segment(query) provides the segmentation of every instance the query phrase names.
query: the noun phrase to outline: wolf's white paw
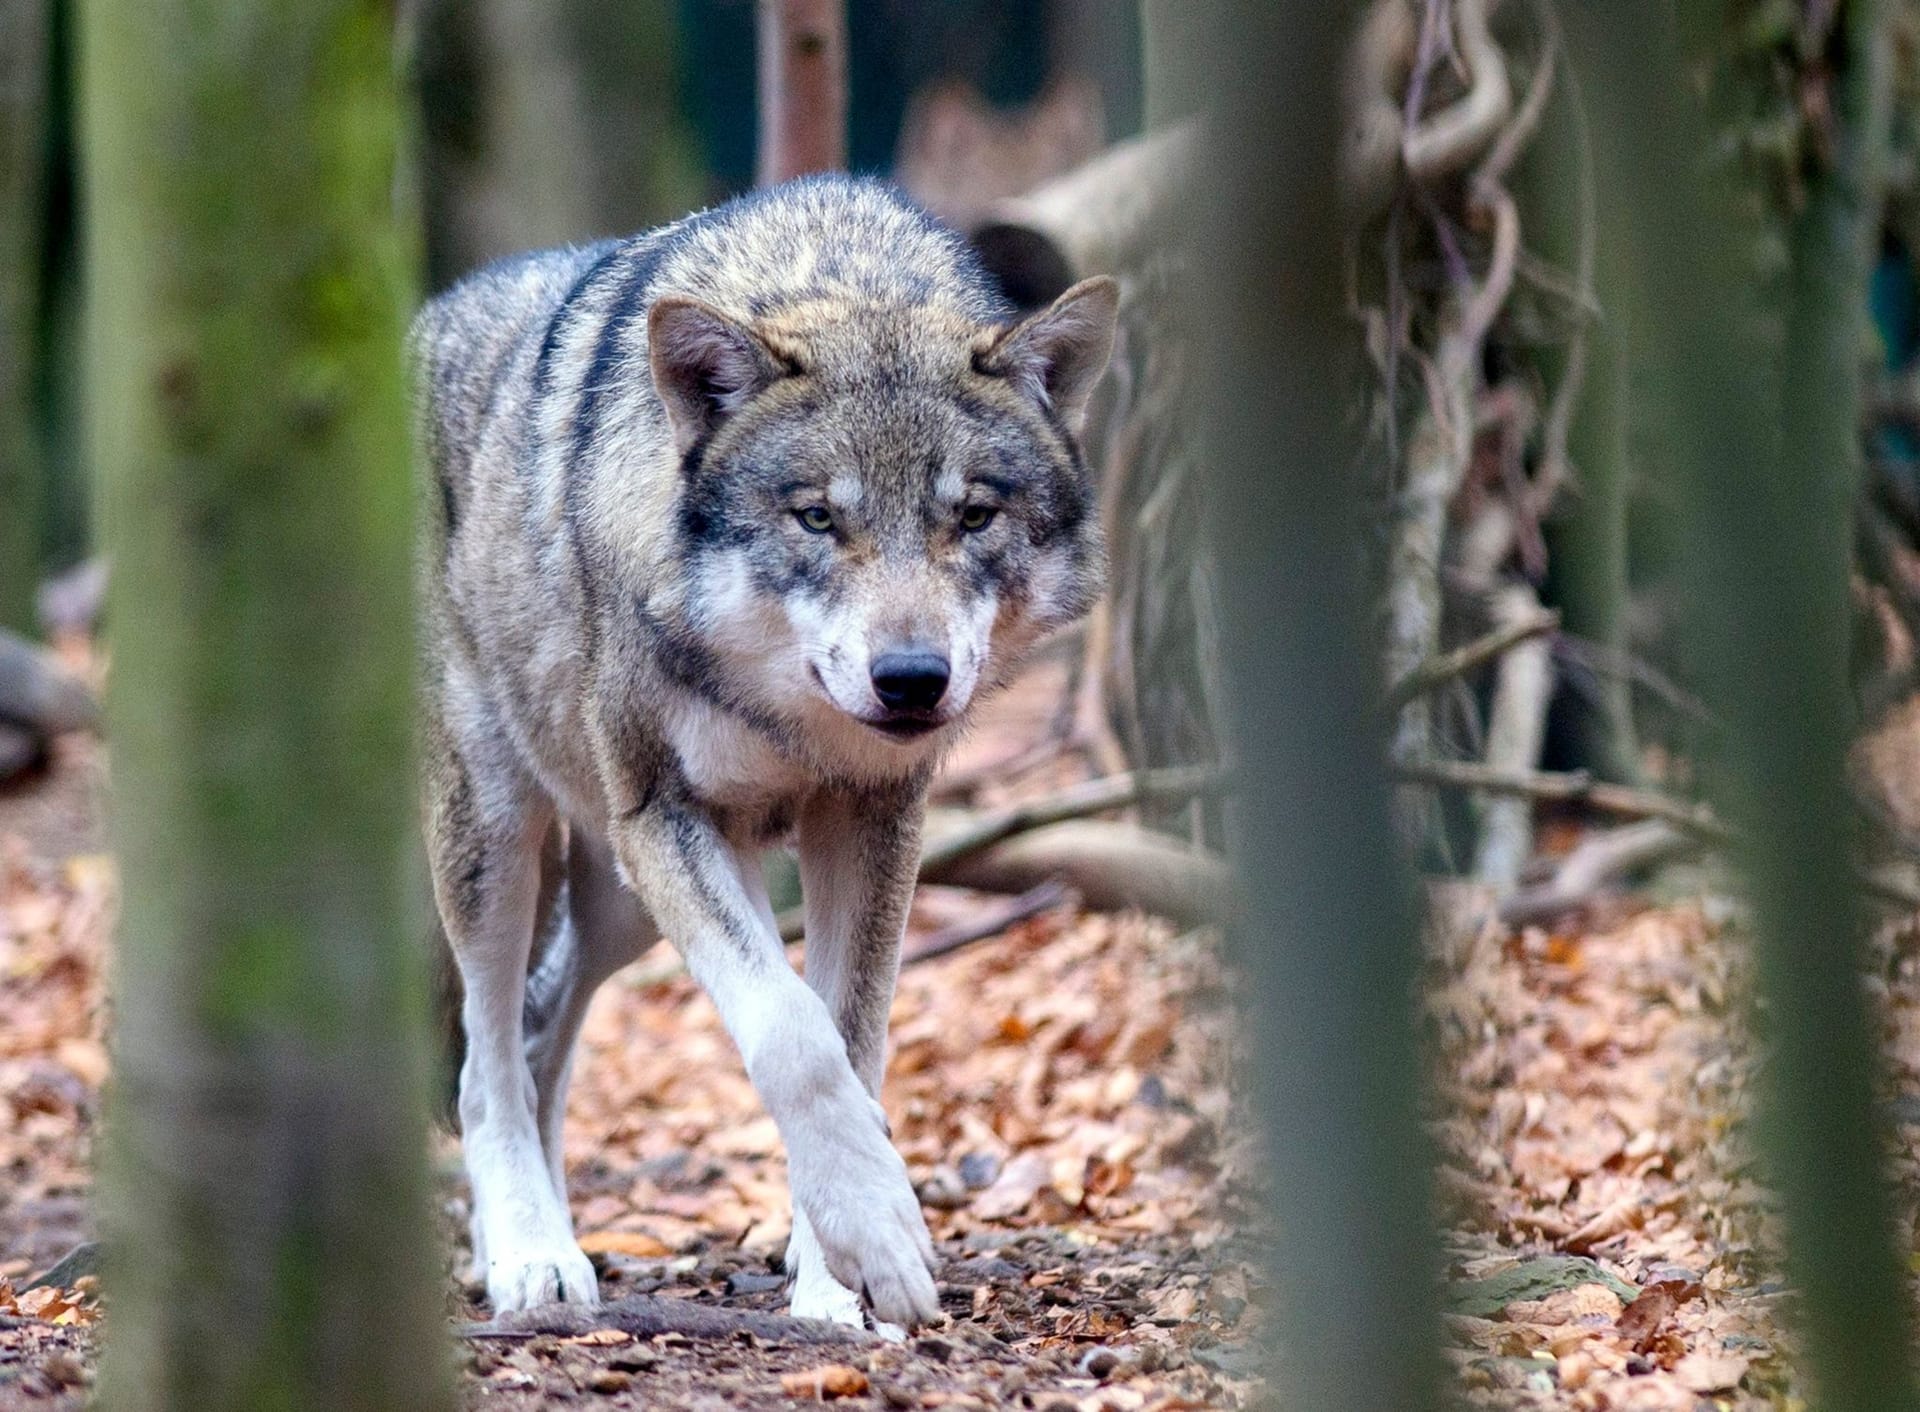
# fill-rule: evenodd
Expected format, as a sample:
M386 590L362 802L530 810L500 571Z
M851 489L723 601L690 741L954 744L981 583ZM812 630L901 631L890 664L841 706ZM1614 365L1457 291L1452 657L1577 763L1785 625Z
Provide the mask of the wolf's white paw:
M885 1136L884 1114L863 1091L842 1109L846 1121L828 1123L808 1141L790 1143L790 1169L795 1202L805 1212L833 1280L862 1295L876 1320L909 1326L937 1318L940 1311L931 1272L932 1244L903 1162Z
M571 1240L563 1247L527 1248L516 1251L501 1251L487 1265L486 1280L490 1302L495 1315L555 1302L592 1307L599 1305L597 1280L589 1260Z
M796 1281L789 1311L792 1317L818 1319L854 1328L865 1328L865 1319L858 1295L830 1278L822 1267L813 1279L803 1275Z

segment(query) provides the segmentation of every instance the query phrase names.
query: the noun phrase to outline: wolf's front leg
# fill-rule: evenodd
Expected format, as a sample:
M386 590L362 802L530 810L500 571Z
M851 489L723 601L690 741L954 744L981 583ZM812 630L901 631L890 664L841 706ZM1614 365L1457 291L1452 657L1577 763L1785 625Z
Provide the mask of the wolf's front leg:
M806 981L826 1004L846 1044L851 1064L869 1094L877 1101L885 1068L887 1024L897 977L900 947L917 873L924 792L916 785L873 794L826 792L809 801L799 820L799 858L806 910ZM860 1296L833 1278L818 1240L802 1212L797 1210L786 1263L793 1282L791 1313L859 1326L863 1322ZM880 1333L899 1336L899 1329L882 1323Z
M538 903L541 846L551 811L506 770L478 782L460 757L448 750L432 763L428 842L437 902L464 984L463 1022L468 1040L459 1097L465 1159L472 1185L474 1255L496 1314L555 1301L596 1304L597 1284L590 1264L574 1240L569 1214L548 1170L537 1125L535 1084L527 1063L523 1026L526 975Z
M826 1268L841 1285L862 1291L878 1319L911 1325L936 1317L938 1306L930 1271L931 1243L903 1162L891 1145L879 1105L848 1059L848 1048L826 1003L795 974L745 879L750 874L705 814L689 801L657 798L616 825L616 851L660 929L681 947L690 971L710 996L787 1148L794 1202L817 1240Z

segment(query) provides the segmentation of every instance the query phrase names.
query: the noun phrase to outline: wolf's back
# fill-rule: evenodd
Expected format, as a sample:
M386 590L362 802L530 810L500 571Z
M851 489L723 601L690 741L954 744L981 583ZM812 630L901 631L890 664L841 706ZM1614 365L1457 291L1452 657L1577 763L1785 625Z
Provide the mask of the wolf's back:
M501 260L468 275L423 306L409 334L430 453L437 462L449 454L463 461L471 451L486 415L502 413L501 400L513 390L505 384L528 338L539 339L583 273L619 245L617 241L532 252Z

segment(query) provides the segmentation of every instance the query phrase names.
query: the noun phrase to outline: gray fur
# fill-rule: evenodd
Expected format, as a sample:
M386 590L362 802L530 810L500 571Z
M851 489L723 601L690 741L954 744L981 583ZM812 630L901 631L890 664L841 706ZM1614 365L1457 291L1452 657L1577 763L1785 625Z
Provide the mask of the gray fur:
M743 200L624 242L522 256L476 274L423 309L412 335L438 513L424 560L427 650L425 807L437 902L465 994L461 1110L475 1190L475 1252L496 1306L596 1297L568 1226L558 1143L567 1072L586 997L660 930L675 940L718 1007L789 1147L796 1197L796 1311L846 1318L857 1290L876 1317L905 1323L934 1314L925 1231L874 1100L928 777L982 695L1004 682L1036 638L1082 613L1097 593L1103 560L1092 489L1075 442L1078 415L1110 347L1116 295L1110 281L1089 282L1018 326L958 238L878 184L817 178ZM808 906L810 991L786 967L757 875L756 850L797 833ZM948 663L946 693L933 705L888 703L870 677L890 652Z

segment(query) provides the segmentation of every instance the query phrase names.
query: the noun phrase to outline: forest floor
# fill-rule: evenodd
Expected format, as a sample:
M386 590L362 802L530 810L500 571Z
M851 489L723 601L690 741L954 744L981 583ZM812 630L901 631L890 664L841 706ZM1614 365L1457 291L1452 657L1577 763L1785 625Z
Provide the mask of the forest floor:
M944 1321L901 1344L806 1345L756 1334L474 1336L485 1311L462 1280L465 1194L452 1141L437 1146L463 1404L517 1410L556 1401L668 1409L771 1408L836 1396L851 1408L1033 1408L1051 1412L1155 1412L1248 1405L1256 1395L1254 1344L1269 1295L1258 1266L1259 1164L1229 1090L1231 985L1212 933L1063 906L902 973L885 1103L938 1244ZM1432 1107L1448 1277L1447 1358L1468 1401L1491 1408L1748 1409L1804 1406L1788 1371L1768 1197L1754 1181L1745 1136L1754 1045L1744 1016L1745 954L1734 909L1704 887L1690 900L1612 899L1561 929L1512 932L1489 920L1485 897L1463 887L1435 891L1424 1008L1438 1078ZM108 1066L103 976L115 887L98 820L101 753L75 739L41 780L0 800L0 1409L81 1406L107 1317L91 1275L32 1289L33 1278L90 1233L90 1164ZM566 1130L574 1216L610 1299L668 1295L716 1309L779 1312L788 1218L782 1152L709 1005L661 948L604 988L589 1017ZM1898 1177L1909 1216L1920 1193L1920 949L1910 928L1880 937L1873 980L1895 1069ZM1015 696L961 766L1016 755L1052 703L1052 682ZM929 887L914 909L916 936L979 913L978 896Z

